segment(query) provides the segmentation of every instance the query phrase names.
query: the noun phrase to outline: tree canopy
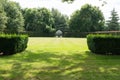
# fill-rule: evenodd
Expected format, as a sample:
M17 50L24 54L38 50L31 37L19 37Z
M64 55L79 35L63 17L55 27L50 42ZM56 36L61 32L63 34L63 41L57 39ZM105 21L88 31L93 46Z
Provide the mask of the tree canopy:
M76 13L75 11L71 17L69 24L70 29L74 30L78 30L82 32L90 32L99 31L103 29L104 23L104 18L103 14L99 8L95 6L92 6L88 4L86 4L79 10L76 11Z
M6 31L12 33L16 33L20 32L24 30L23 25L24 25L24 21L23 16L21 12L20 7L21 6L17 5L19 4L11 1L4 0L3 7L4 5L4 10L8 19L7 20L7 25L6 23L7 28L6 26Z
M2 4L0 2L0 32L3 32L5 30L7 21L7 17Z
M32 31L43 32L47 30L48 28L49 30L52 29L53 20L51 12L47 9L45 8L37 8L27 9L28 8L22 10L25 20L25 29L28 31Z
M69 21L68 16L61 14L58 10L53 8L51 12L53 17L54 22L53 26L56 30L60 29L61 30L66 30L64 29L68 28L68 19Z

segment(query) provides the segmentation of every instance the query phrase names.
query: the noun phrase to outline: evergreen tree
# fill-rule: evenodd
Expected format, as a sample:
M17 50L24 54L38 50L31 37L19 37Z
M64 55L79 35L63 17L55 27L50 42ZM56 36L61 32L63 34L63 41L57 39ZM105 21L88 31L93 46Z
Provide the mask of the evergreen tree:
M108 18L111 19L107 21L107 29L111 31L114 31L119 30L120 27L119 22L119 17L116 11L115 10L114 8L111 12L111 17Z

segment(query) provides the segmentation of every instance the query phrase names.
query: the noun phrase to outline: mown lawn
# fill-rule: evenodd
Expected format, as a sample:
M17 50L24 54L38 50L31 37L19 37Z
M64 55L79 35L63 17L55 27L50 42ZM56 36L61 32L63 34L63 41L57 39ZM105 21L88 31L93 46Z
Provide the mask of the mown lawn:
M82 38L29 38L28 48L24 52L10 56L1 56L0 59L0 80L120 80L120 56L102 55L96 55L90 52L87 47L86 39Z

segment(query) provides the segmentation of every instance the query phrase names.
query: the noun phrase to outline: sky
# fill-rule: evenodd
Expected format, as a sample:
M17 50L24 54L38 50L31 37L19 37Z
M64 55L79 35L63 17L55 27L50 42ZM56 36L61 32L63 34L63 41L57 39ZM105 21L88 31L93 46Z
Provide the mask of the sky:
M59 10L62 14L65 14L69 16L75 11L81 8L81 6L83 6L85 4L90 4L94 6L98 6L103 13L106 20L108 20L110 16L111 12L113 9L114 7L117 12L120 18L120 0L106 0L107 2L107 4L103 6L102 5L103 1L95 0L75 0L73 3L69 4L66 2L64 3L60 1L62 0L10 0L13 1L18 2L22 8L38 8L45 7L49 9L50 9L54 8Z

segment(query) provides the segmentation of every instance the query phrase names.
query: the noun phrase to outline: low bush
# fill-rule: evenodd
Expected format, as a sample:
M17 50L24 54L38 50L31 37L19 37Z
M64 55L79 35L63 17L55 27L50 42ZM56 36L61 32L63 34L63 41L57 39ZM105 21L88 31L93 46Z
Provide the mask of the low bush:
M8 55L13 54L24 51L27 47L28 37L27 35L22 35L8 34L1 34L0 37L0 54L3 55Z
M112 35L102 34L89 34L87 37L87 41L88 47L91 51L92 52L98 54L120 54L120 36L116 35Z

